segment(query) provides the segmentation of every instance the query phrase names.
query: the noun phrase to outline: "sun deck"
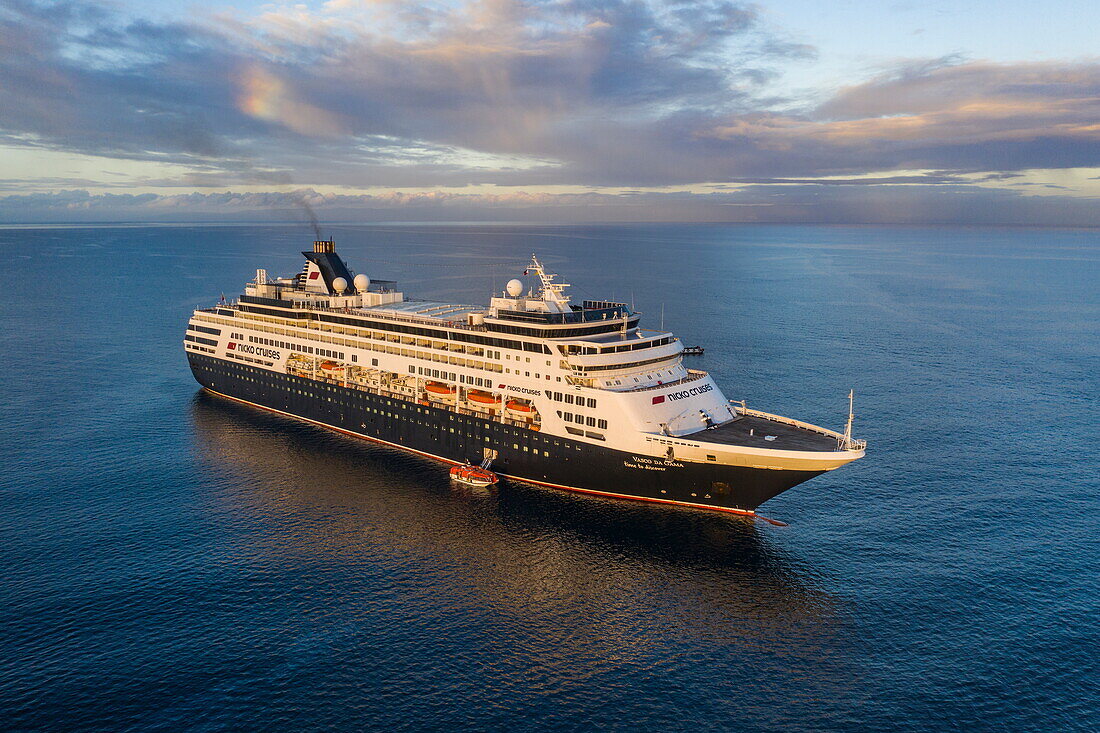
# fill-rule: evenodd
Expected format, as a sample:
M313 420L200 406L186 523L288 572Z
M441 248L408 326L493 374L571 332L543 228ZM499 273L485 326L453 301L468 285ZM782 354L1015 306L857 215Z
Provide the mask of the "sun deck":
M838 439L836 435L826 434L796 425L756 416L743 415L720 426L683 437L703 443L710 443L782 450L834 452L838 450Z
M353 311L362 315L375 316L379 315L392 317L422 320L426 322L443 323L450 325L457 322L465 325L468 314L485 312L485 308L472 305L456 304L428 301L405 300L401 302L357 308Z

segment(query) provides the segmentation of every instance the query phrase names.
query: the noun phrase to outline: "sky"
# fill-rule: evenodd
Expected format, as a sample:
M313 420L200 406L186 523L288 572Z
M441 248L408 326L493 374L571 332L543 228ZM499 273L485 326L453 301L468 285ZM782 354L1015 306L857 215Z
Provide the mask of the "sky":
M331 0L306 3L0 0L0 223L55 221L279 221L306 202L326 221L706 221L1100 226L1100 2L789 0L768 2L621 0Z

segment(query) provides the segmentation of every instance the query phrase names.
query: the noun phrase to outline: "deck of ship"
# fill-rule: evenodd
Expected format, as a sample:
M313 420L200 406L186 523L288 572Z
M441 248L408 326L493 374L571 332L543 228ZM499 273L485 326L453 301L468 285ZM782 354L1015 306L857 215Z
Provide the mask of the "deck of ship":
M755 416L741 416L736 419L711 429L685 436L698 442L783 450L832 452L838 449L838 438L797 426ZM775 439L769 440L769 435Z

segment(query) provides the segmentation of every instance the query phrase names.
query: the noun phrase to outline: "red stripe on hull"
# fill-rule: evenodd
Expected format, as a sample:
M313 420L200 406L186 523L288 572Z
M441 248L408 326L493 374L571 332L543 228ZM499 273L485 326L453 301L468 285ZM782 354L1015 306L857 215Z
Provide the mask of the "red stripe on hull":
M755 511L655 498L638 496L567 486L539 481L523 477L500 473L498 475L536 485L590 495L668 505L682 506L749 517L757 517ZM343 434L412 453L451 465L462 465L461 461L456 461L376 438L340 428L320 422L221 393L207 387L203 387L206 391L223 398L323 427Z

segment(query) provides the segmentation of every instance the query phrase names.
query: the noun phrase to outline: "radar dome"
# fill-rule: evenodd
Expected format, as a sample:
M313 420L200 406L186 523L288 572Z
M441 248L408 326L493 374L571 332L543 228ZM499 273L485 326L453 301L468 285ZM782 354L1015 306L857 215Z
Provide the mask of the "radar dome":
M366 292L370 285L370 278L364 274L360 273L355 276L354 281L355 289L360 292Z
M523 291L523 283L518 279L512 279L507 283L506 288L508 294L513 297L518 297Z
M338 277L334 279L332 284L337 293L343 293L347 289L348 285L347 280L342 277Z

